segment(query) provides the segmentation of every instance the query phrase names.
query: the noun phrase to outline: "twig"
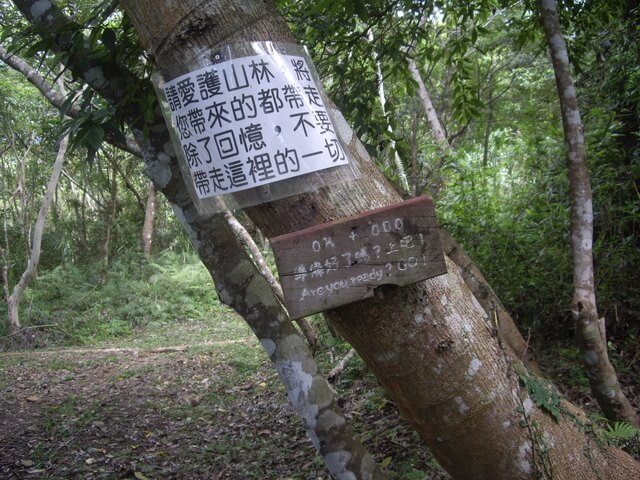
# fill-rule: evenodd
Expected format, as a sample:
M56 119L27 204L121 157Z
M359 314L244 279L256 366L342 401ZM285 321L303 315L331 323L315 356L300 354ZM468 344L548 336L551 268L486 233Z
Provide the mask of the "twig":
M526 343L522 353L520 359L526 366L526 362L524 360L524 359L529 347L529 344L531 336L531 330L529 327L528 332L528 334L526 339Z
M10 337L19 333L26 330L40 328L55 327L58 325L54 324L48 324L46 325L37 325L24 327L16 331L5 336L0 337L0 339L2 339Z

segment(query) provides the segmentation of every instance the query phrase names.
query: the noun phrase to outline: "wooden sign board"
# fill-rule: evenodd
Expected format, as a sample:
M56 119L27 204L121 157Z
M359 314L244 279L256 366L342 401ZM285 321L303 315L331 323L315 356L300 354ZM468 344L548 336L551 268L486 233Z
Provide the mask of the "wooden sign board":
M299 318L367 298L372 296L376 287L387 284L403 286L440 275L447 272L432 199L423 196L394 205L273 238L271 242L288 310L292 319Z

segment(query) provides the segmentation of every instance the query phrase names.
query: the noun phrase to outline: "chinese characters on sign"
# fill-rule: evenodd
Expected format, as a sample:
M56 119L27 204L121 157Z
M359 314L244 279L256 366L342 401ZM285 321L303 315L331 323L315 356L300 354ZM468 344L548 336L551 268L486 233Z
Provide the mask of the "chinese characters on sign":
M166 82L164 92L175 129L199 199L235 192L336 166L348 164L348 160L338 140L317 86L304 57L275 54L242 57L203 68Z
M399 204L274 238L272 245L286 301L286 305L292 318L298 318L373 296L374 287L386 284L403 286L446 273L446 269L432 200L427 197L419 197Z

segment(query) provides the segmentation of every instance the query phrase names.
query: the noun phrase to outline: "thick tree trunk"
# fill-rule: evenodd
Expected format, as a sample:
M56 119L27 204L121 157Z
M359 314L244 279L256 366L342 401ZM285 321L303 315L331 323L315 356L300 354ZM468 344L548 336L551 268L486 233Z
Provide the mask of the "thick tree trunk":
M624 420L638 424L640 419L620 388L616 373L608 358L603 319L599 321L597 312L592 253L593 227L593 216L592 195L589 172L586 163L586 153L583 126L579 110L576 89L573 82L566 44L562 35L555 0L540 0L541 18L549 45L561 107L567 155L567 165L571 205L571 243L573 255L573 280L574 284L573 309L576 327L577 341L582 351L583 363L591 384L591 389L605 415L611 420Z
M61 139L58 148L58 150L51 174L33 230L27 267L16 285L15 285L11 294L7 299L9 325L12 332L16 332L20 329L19 310L19 305L25 291L36 272L41 252L42 237L47 215L55 193L64 162L69 140L68 135L64 135Z
M502 304L478 268L446 230L442 230L441 236L445 252L457 265L466 284L491 318L504 339L526 366L537 374L541 374L540 368L531 349L518 330L514 320ZM414 60L412 58L409 62L409 71L418 85L418 93L429 126L442 154L446 154L447 149L451 148L444 129L435 109L425 84Z
M406 288L382 287L374 298L334 310L329 314L341 334L350 341L395 400L400 409L429 445L441 464L457 478L492 479L530 479L543 477L560 479L597 478L625 479L640 475L640 467L631 457L617 450L598 445L581 427L586 418L568 404L550 405L570 411L558 423L542 408L533 402L523 384L539 381L525 376L523 367L499 341L483 309L467 288L454 265L449 262L450 273ZM169 79L194 67L193 60L201 48L215 49L223 44L264 40L294 42L286 25L270 2L193 1L181 2L166 0L125 2L125 7L139 30L142 42L154 57L160 69ZM252 220L270 237L397 202L399 198L377 169L338 111L326 100L334 120L336 132L357 163L362 176L353 182L331 186L314 193L288 198L249 209ZM210 224L186 221L190 227L211 235Z

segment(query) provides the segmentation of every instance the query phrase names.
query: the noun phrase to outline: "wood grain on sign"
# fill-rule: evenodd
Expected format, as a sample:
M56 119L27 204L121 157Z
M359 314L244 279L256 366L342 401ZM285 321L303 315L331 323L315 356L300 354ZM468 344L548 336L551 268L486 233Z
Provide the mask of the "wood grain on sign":
M432 200L423 196L394 205L273 238L272 245L288 310L292 318L299 318L373 296L375 287L387 284L403 286L440 275L447 272Z

